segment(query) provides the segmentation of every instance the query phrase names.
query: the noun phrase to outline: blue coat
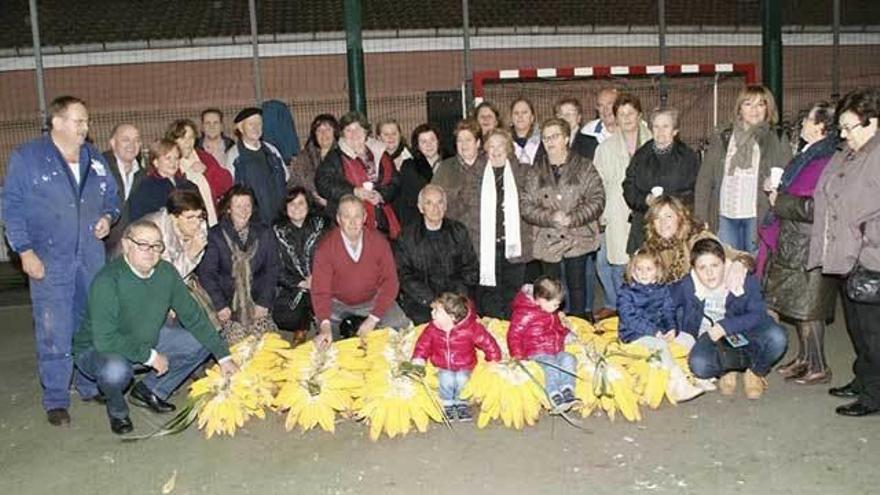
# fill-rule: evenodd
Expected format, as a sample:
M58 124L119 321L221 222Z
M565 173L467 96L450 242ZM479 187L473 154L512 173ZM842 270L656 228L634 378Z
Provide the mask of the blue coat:
M661 284L643 284L635 283L624 285L618 295L618 311L620 319L619 330L619 339L625 343L629 343L641 337L648 336L653 336L659 331L665 333L676 327L675 306L670 296L669 286Z
M247 162L240 153L239 147L245 146L240 142L229 151L228 159L232 162L235 183L246 185L253 190L256 201L255 212L264 226L271 227L285 205L286 191L286 166L279 151L272 145L264 141L261 147L261 151L265 156L268 170Z
M97 149L86 143L81 147L79 162L81 180L78 185L67 163L49 136L45 135L22 145L11 154L6 175L3 198L3 208L7 237L13 250L19 253L32 249L44 264L48 278L57 270L75 269L77 259L95 272L104 264L105 254L103 242L94 236L94 226L103 215L109 215L112 223L118 219L120 211L116 182L105 160Z
M724 319L714 322L722 326L727 334L738 334L750 329L755 329L769 323L770 317L766 309L760 283L751 273L746 277L744 294L738 297L728 293L726 301L726 313ZM699 331L703 318L704 302L697 299L695 295L695 286L691 274L674 284L671 289L672 298L675 302L677 329L681 332L691 333L695 338L699 335Z

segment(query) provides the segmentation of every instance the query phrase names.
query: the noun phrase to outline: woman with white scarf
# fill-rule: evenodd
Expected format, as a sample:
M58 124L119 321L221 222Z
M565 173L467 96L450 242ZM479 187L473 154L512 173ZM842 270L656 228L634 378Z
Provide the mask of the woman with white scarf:
M526 263L532 259L532 229L524 222L520 213L522 190L525 180L526 167L511 158L513 154L512 139L506 131L494 130L485 137L484 146L488 160L482 172L480 181L474 185L478 190L479 230L473 238L480 263L480 285L476 295L480 315L509 319L511 301L525 281Z

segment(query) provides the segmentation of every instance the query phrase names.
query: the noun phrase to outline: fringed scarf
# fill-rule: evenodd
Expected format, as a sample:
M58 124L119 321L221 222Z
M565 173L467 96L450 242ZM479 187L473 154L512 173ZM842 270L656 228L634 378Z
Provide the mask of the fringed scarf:
M226 242L230 249L232 262L232 274L234 282L234 294L231 308L238 322L247 327L252 325L255 306L251 291L252 274L251 269L251 261L259 248L259 240L255 240L246 250L242 250L237 243L230 238L228 234L224 229L223 234Z

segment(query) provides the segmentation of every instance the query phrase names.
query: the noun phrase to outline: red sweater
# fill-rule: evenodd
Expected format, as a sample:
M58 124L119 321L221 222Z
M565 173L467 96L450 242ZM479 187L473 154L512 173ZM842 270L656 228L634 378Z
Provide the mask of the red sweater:
M360 258L357 262L353 261L346 250L341 230L337 227L323 237L315 253L312 275L311 299L315 316L318 322L330 319L332 298L349 305L356 305L375 299L371 314L381 318L397 297L399 288L396 267L390 246L382 233L372 229L363 229L363 246Z

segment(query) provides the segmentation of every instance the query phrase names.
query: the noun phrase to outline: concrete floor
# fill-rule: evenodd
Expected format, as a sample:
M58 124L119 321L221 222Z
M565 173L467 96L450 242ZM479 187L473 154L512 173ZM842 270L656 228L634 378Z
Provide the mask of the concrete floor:
M453 433L437 426L426 434L372 443L363 424L341 423L336 434L284 432L282 418L271 413L266 421L252 420L236 437L205 440L195 428L173 437L123 445L109 430L103 408L73 399L71 428L60 429L49 426L41 409L29 307L15 306L0 309L4 343L0 353L0 494L161 494L163 485L176 473L174 494L304 493L325 494L447 494L567 494L688 493L699 494L880 494L880 416L857 419L838 418L832 409L842 402L827 395L825 385L809 388L784 383L772 375L768 394L757 402L724 398L715 393L676 407L666 405L657 411L643 410L644 420L636 424L597 418L586 419L587 432L576 430L558 419L544 417L538 425L520 432L494 426L479 431L471 424L457 426ZM837 384L850 380L851 347L840 323L829 332L828 349ZM163 419L133 407L132 416L137 432L148 432Z

